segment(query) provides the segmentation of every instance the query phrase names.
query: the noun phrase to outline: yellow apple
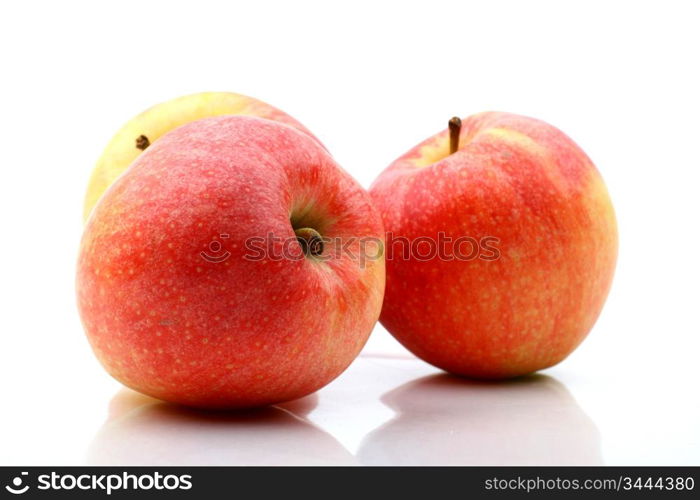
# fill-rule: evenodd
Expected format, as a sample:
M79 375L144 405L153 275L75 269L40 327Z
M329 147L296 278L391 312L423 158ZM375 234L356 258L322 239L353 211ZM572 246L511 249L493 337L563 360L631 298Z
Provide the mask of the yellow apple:
M228 92L205 92L180 97L154 106L133 118L118 131L108 144L92 172L84 202L83 219L87 220L94 206L103 194L113 183L144 150L164 134L185 124L204 118L222 115L248 115L277 121L291 126L314 137L304 126L282 111L264 102L244 95Z

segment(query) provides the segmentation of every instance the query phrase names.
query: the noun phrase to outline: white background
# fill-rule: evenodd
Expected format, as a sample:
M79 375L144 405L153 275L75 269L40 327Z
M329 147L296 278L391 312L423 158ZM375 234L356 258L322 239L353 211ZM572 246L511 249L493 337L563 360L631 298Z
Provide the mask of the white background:
M521 463L700 464L699 340L700 168L700 13L692 2L351 2L120 2L3 2L0 11L0 141L2 145L0 167L0 263L0 464L158 463ZM364 353L346 373L313 397L252 416L213 416L184 411L134 396L106 375L93 356L81 330L74 299L74 267L81 230L81 205L90 170L109 138L129 118L157 102L203 90L227 90L251 95L281 108L309 127L348 171L367 187L387 164L421 140L443 128L449 116L497 109L534 116L560 127L584 148L601 170L615 203L620 227L620 254L613 288L601 318L584 344L563 363L528 381L496 385L476 384L444 377L421 378L439 371L413 358L378 325Z

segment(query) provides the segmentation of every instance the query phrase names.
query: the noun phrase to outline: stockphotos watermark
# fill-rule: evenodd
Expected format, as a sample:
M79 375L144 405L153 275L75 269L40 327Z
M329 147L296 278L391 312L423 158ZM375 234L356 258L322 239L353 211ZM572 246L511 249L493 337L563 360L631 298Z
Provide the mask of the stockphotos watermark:
M23 472L11 479L10 483L5 486L6 491L15 495L21 495L31 490L48 491L91 491L103 493L110 495L116 491L136 491L159 490L167 491L182 490L190 490L192 486L192 476L187 474L180 475L172 474L163 475L159 472L139 474L133 474L126 472L115 474L60 474L55 472L37 475L35 484L30 484L31 480L28 472Z
M413 239L387 232L385 242L376 237L339 237L331 238L319 236L307 241L297 236L282 238L273 233L246 239L243 246L243 258L250 261L275 260L303 260L311 250L315 260L324 261L341 258L346 258L358 262L363 269L368 262L375 261L385 255L386 260L404 260L429 261L437 259L443 261L470 261L474 260L493 261L498 260L501 254L499 249L500 239L494 236L475 237L466 235L454 238L441 231L435 237L421 236ZM201 258L207 262L218 263L227 261L232 255L231 248L227 248L228 233L222 233L212 239L200 253Z

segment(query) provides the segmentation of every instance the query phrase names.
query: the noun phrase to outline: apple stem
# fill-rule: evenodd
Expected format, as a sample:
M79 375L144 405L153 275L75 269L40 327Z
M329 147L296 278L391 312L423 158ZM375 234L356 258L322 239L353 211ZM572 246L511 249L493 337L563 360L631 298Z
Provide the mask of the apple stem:
M298 242L300 244L305 255L317 256L321 255L324 249L324 244L322 236L313 228L304 227L295 230L295 234Z
M150 146L150 142L148 138L144 135L140 135L135 141L137 149L144 150L149 146Z
M459 117L455 116L450 119L448 123L449 132L450 138L450 154L455 153L459 148L459 142L461 127L462 123Z

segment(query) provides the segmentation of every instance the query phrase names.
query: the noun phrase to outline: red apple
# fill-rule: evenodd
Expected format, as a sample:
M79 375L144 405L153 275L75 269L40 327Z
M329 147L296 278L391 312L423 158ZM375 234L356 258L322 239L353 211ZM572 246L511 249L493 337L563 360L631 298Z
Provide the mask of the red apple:
M112 376L133 389L164 400L197 407L232 408L259 406L298 398L319 389L340 374L359 353L379 315L384 289L384 261L378 256L383 240L382 222L368 195L313 138L286 125L254 117L226 116L191 122L161 137L143 153L100 199L87 223L81 245L77 275L78 304L85 331L97 357ZM342 251L329 243L342 241Z
M472 377L501 378L517 376L555 365L573 351L590 331L601 310L611 285L617 253L617 230L612 204L601 176L585 153L563 133L545 122L511 114L491 112L475 115L464 120L453 119L448 129L418 145L388 167L369 190L383 218L387 234L387 288L380 321L402 344L421 358L449 372Z

